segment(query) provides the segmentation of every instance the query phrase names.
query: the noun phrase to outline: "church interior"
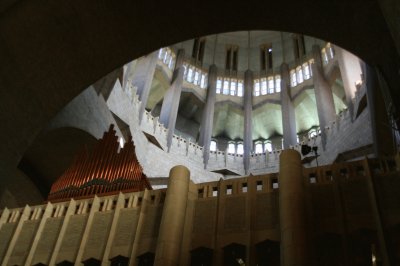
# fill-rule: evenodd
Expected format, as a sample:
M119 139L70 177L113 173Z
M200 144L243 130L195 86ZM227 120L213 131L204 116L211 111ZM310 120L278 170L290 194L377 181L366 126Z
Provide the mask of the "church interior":
M293 1L267 3L251 0L240 5L218 1L203 1L193 6L183 1L161 3L129 1L120 2L52 3L9 0L0 7L1 59L1 136L3 140L0 152L0 258L2 265L333 265L400 265L400 44L399 3L388 0L319 2Z

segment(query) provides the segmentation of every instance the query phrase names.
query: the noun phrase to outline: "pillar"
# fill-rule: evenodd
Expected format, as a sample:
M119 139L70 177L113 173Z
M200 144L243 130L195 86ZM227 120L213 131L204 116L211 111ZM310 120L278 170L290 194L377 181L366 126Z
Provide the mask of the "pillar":
M173 265L178 265L180 255L182 239L184 228L186 209L190 177L190 172L186 167L179 165L174 167L170 170L169 177L168 187L164 204L162 216L159 230L159 234L156 248L155 263L154 265L162 265L166 266Z
M252 150L252 110L253 78L253 74L251 70L247 70L245 73L244 82L244 135L244 153L243 155L245 174L249 174L250 166L250 157Z
M381 158L387 156L394 156L396 152L394 151L396 150L392 132L391 124L388 117L387 112L382 110L386 110L386 106L382 94L382 89L380 86L377 74L374 68L367 64L363 62L363 71L364 81L366 88L367 104L370 115L371 122L371 126L373 142L373 146L374 152L376 156Z
M325 127L329 125L329 122L334 121L336 117L334 102L331 88L329 84L325 78L324 71L322 64L321 55L321 48L317 45L313 45L312 51L314 59L314 63L312 65L312 69L314 86L319 122L321 130L322 144L324 150L327 142L326 138Z
M158 57L158 51L155 51L141 58L139 58L136 64L132 78L131 78L133 86L137 87L137 93L141 104L139 112L139 121L141 121L148 99L155 70Z
M288 149L289 147L297 144L297 137L295 115L295 111L293 103L291 98L290 85L290 79L289 68L287 64L283 63L280 70L281 72L281 99L282 117L283 137L284 141L283 143L284 149Z
M213 126L214 110L215 103L216 99L216 87L217 73L217 69L216 65L211 65L209 69L208 78L207 97L205 106L203 112L201 125L200 130L199 146L203 146L203 156L204 168L206 168L209 159L211 138Z
M311 264L310 253L310 249L308 241L307 212L305 198L306 194L304 180L302 173L301 155L296 150L288 149L281 152L280 157L279 186L279 202L280 222L281 244L281 266L303 266Z
M183 62L184 56L184 49L179 49L177 57L175 67L172 78L171 86L167 91L164 97L161 109L159 121L162 124L168 129L167 141L168 151L170 148L171 144L176 122L180 98L182 87L184 72Z
M356 81L361 80L361 72L360 59L356 56L349 52L337 46L333 46L338 62L343 83L346 99L346 104L350 112L352 121L353 121L354 117L354 112L353 99L357 90L356 85Z

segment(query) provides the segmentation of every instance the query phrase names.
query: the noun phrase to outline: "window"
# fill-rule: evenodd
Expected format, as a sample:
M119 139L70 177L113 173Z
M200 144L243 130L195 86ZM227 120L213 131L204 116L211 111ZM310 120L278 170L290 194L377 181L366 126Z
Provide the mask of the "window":
M310 173L309 175L309 179L310 183L316 183L317 179L316 178L316 174L314 173Z
M237 146L237 154L242 155L244 153L243 144L244 143L238 143Z
M274 78L275 77L271 76L269 77L268 78L268 93L270 94L274 93Z
M310 76L314 75L313 74L312 71L312 65L314 64L314 60L312 59L311 58L308 62L308 63L310 67Z
M266 78L262 78L261 81L261 95L263 95L267 94L267 82Z
M196 38L194 41L192 52L192 58L196 61L194 62L198 62L202 63L204 54L205 47L205 43L206 39L203 38L203 39Z
M302 83L304 81L303 78L303 73L302 68L303 67L299 66L296 68L297 76L297 80L298 84Z
M333 59L335 55L334 50L330 43L327 43L326 48L327 48L327 52L330 59Z
M291 70L290 73L290 77L291 87L293 87L297 86L297 81L296 72L295 70Z
M212 140L211 139L210 146L210 151L216 151L217 147L217 145L216 141Z
M231 195L232 193L232 185L227 185L226 189L226 193L227 195Z
M230 88L230 95L234 96L236 93L236 89L237 81L236 79L232 79L231 81Z
M276 179L272 179L272 189L278 189L279 188L279 184L277 179L275 178Z
M280 75L276 75L275 78L275 92L280 92L281 90L281 79Z
M258 191L262 191L263 189L263 182L261 181L257 181L256 186L256 190Z
M241 80L238 81L237 90L237 96L242 97L243 97L243 81Z
M218 77L217 79L216 86L216 93L220 94L222 91L222 78Z
M200 74L198 70L196 69L194 73L194 79L193 83L196 85L199 85Z
M272 146L271 142L267 141L269 142L265 142L265 151L272 152Z
M254 96L259 96L260 94L260 83L259 79L255 79L257 80L254 80Z
M202 188L200 189L198 189L198 198L203 198L204 193L204 189Z
M233 143L229 143L228 146L228 153L230 154L234 154L235 152L235 144Z
M310 79L311 75L310 72L310 68L308 62L307 62L302 65L303 69L304 79L306 80Z
M302 57L306 54L305 43L304 37L303 35L299 35L295 34L297 35L293 35L293 45L295 57L295 59L298 59Z
M267 44L260 47L260 56L261 70L267 71L272 69L273 67L273 63L272 46L269 44Z
M218 188L217 187L213 187L212 197L213 196L214 197L218 196Z
M229 95L229 81L228 79L224 79L223 86L223 94L225 95Z
M162 48L159 50L158 57L161 61L162 60L164 56L165 50L166 49Z
M328 57L327 53L325 48L324 47L321 51L321 53L322 61L324 65L328 63L329 60Z
M200 83L200 87L203 89L205 89L207 85L206 86L206 81L207 75L203 73L201 75Z
M173 54L170 58L168 65L168 68L172 70L174 67L175 61L175 57Z
M256 142L255 148L255 152L256 154L260 154L263 153L263 144L259 142L257 144Z
M120 137L119 140L120 148L123 148L124 146L125 141L123 137Z
M187 81L191 83L192 81L193 83L193 69L194 68L190 67L188 69L187 77Z
M243 193L247 193L247 183L242 183L242 191Z
M226 57L225 66L226 70L230 70L237 71L238 59L238 47L236 46L228 46L226 49Z

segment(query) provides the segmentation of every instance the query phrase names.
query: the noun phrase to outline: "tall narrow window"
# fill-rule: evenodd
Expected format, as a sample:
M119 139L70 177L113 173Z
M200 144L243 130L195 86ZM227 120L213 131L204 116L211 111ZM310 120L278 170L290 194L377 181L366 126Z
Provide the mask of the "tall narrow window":
M216 151L217 147L217 145L216 141L212 140L211 139L210 146L210 151Z
M204 89L205 89L207 85L206 84L206 78L207 78L206 74L202 73L201 76L200 83L200 87Z
M257 80L254 80L254 96L259 96L260 94L260 83L259 79L255 79Z
M234 154L235 152L235 144L231 142L231 143L228 144L228 153L230 154Z
M297 34L293 36L293 44L295 59L298 59L302 57L306 54L306 50L304 36L302 35L297 35Z
M303 71L304 79L306 80L310 79L311 75L310 74L310 68L308 62L307 62L302 65L303 69Z
M297 76L297 81L299 84L303 82L304 81L303 77L303 73L302 68L303 67L299 66L296 68Z
M194 41L192 52L192 58L197 62L202 63L204 54L205 46L205 41L204 37L203 39L195 38Z
M223 94L228 95L229 95L229 79L226 79L225 77L223 84Z
M219 76L217 79L216 86L216 93L220 94L222 91L222 80Z
M269 77L268 78L268 93L270 94L274 93L274 78L275 77L271 76Z
M269 44L265 44L260 47L260 58L261 70L267 71L272 70L273 66L273 61L272 46Z
M268 142L265 142L265 151L272 152L272 145L270 141L266 141Z
M238 81L237 90L237 96L242 97L243 95L243 81L241 80Z
M267 94L267 80L266 78L262 78L261 81L261 95L263 95Z
M291 87L295 87L297 85L297 81L296 72L294 69L290 71L290 75Z
M324 47L321 51L321 53L322 61L324 65L328 63L329 59L325 48Z
M237 154L241 155L245 152L244 151L243 143L238 143L237 146L237 153L236 151Z
M280 92L281 90L281 79L280 75L276 75L275 78L275 92Z
M238 61L238 47L236 46L230 46L226 48L226 54L225 69L228 70L237 71Z
M230 95L234 96L235 94L236 96L236 91L237 81L236 79L231 79L230 88Z
M255 145L255 153L258 154L259 154L263 153L263 146L262 142L257 142Z

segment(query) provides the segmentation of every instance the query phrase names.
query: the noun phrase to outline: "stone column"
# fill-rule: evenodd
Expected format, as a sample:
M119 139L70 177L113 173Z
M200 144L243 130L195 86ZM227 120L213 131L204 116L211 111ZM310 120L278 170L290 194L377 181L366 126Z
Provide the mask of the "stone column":
M201 125L200 130L199 146L203 146L203 157L204 167L206 169L209 158L211 137L212 133L213 126L214 110L216 98L216 87L217 73L217 69L216 65L211 65L209 69L208 77L207 96L206 103L203 112Z
M297 137L295 115L295 111L293 103L292 103L290 87L290 79L289 68L287 64L283 63L281 66L281 98L282 118L283 136L284 140L283 144L285 149L287 149L291 146L297 145Z
M387 113L382 110L386 110L386 106L382 94L382 90L380 86L377 74L375 69L369 65L365 63L362 64L363 70L364 81L366 88L367 103L369 114L370 112L371 126L374 152L377 157L381 157L392 156L396 154L395 149L396 151L395 145L393 139L392 130Z
M356 85L356 81L361 80L361 76L362 72L361 70L360 59L356 56L349 52L337 46L333 46L338 62L343 83L345 93L346 97L346 103L351 115L351 119L354 120L354 108L352 99L354 98L357 90Z
M321 48L317 45L313 45L312 52L313 52L314 62L312 65L312 69L314 86L317 109L320 127L321 130L322 144L324 150L327 142L326 138L325 127L332 121L336 119L335 107L331 88L329 84L325 78L324 71L321 58Z
M177 56L175 68L173 74L171 85L167 91L164 97L161 109L159 122L165 126L168 130L167 141L168 151L170 148L171 144L176 122L179 104L182 87L184 72L183 62L184 56L184 49L180 49Z
M139 114L139 121L141 121L147 102L149 95L154 74L158 57L158 51L154 51L154 52L147 55L143 57L138 59L131 79L133 86L137 87L137 92L139 99L141 103Z
M280 220L281 242L281 266L300 266L311 265L310 252L310 248L308 244L308 239L307 214L305 198L306 194L304 180L302 172L301 156L296 150L289 149L281 151L280 160L279 183L279 204Z
M156 249L155 261L154 265L173 266L178 265L180 255L182 239L184 228L186 210L190 178L190 172L186 167L179 165L174 167L170 170L168 186L160 225Z
M244 148L244 152L243 157L245 173L246 175L249 174L250 166L250 156L253 149L252 136L252 115L253 81L253 74L251 70L247 70L245 73L244 84L244 100L243 104L244 108L244 143L243 141Z

